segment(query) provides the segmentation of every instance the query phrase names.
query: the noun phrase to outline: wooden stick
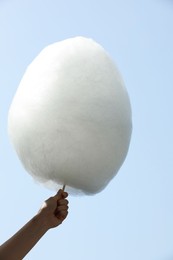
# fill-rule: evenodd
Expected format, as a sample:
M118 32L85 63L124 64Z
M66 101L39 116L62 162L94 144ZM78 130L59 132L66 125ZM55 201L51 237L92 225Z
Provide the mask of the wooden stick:
M64 183L62 190L65 191L65 187L66 185Z

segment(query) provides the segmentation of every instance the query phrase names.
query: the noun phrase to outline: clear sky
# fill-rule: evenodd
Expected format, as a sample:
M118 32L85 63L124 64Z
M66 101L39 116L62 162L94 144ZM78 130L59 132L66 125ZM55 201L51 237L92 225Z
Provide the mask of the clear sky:
M92 38L98 42L106 49L117 65L123 77L131 100L133 116L133 131L131 143L127 159L117 175L104 191L95 196L83 197L69 197L70 206L68 219L59 228L49 231L29 254L25 259L31 260L48 259L103 260L107 259L128 260L173 260L173 158L172 154L173 140L173 104L172 99L173 89L173 1L169 0L72 0L0 0L0 100L1 104L0 115L0 194L1 215L0 220L0 244L15 232L36 213L43 201L52 195L51 191L35 183L23 168L14 150L9 141L7 131L7 119L9 106L20 81L27 66L40 51L44 47L53 42L80 35Z

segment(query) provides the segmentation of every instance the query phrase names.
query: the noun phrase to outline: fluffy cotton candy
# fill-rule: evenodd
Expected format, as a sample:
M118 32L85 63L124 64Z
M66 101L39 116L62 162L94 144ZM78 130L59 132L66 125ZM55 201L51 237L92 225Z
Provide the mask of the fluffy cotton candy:
M120 75L116 67L108 55L102 47L91 39L81 37L77 37L52 44L44 49L35 59L27 69L19 86L10 108L8 124L10 138L21 161L28 172L37 180L45 184L53 186L58 189L60 185L65 184L76 191L80 191L86 194L93 194L101 191L110 181L116 174L125 159L128 150L131 134L131 109L128 95Z

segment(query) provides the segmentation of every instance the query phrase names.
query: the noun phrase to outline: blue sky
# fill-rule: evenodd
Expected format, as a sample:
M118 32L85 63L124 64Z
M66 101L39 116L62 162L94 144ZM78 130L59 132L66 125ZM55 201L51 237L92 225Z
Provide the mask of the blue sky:
M133 116L133 131L131 143L127 158L118 174L104 191L95 196L83 197L69 197L70 206L68 219L59 228L49 231L29 254L24 258L29 260L52 259L101 260L105 259L130 260L173 260L173 178L172 174L173 164L172 150L173 140L172 134L173 130L172 112L173 108L172 96L173 76L173 0L129 0L119 1L107 0L103 1L95 0L80 1L38 0L0 0L0 69L1 73L0 82L1 91L0 100L1 104L0 115L0 171L1 177L0 188L1 192L0 243L7 239L35 214L44 200L52 195L51 191L35 183L23 168L9 141L7 131L7 124L8 110L15 92L27 66L40 51L48 44L71 37L80 35L92 38L98 42L106 49L117 65L122 75L131 100Z

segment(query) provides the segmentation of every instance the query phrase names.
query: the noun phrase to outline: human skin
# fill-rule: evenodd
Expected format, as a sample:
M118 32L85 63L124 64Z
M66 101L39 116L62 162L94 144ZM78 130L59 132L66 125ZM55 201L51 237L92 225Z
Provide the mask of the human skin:
M3 244L0 247L0 260L19 260L23 259L26 255L35 245L40 239L49 229L54 228L60 225L64 221L67 216L68 212L68 203L67 199L68 194L62 190L59 190L55 196L51 197L45 201L43 205L37 214L13 236Z

